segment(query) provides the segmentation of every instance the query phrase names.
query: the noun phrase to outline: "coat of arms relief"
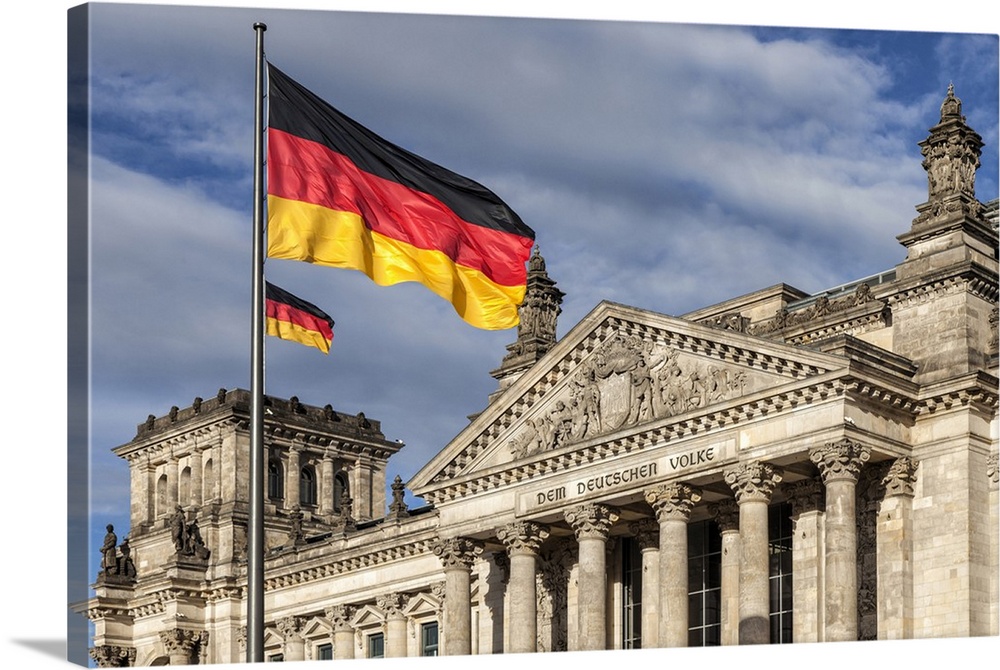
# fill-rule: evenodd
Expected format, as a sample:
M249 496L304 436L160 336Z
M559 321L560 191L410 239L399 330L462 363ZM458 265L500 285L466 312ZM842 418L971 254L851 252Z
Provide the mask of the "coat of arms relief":
M769 376L717 360L682 352L664 343L619 333L602 344L570 374L570 378L554 391L551 400L543 403L530 414L506 443L512 457L518 459L657 419L680 415L763 388Z

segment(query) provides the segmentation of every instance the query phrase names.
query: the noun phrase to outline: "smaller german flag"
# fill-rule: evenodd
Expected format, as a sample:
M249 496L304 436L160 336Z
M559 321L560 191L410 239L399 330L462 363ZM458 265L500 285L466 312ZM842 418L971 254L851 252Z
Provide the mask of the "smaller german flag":
M325 353L329 352L333 336L334 321L331 317L314 305L299 298L269 282L265 282L266 286L265 302L266 324L266 334L318 348Z

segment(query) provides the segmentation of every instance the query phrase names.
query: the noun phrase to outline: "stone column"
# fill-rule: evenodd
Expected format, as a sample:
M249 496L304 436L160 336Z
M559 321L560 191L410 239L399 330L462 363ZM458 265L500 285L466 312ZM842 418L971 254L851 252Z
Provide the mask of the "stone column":
M288 463L286 471L285 502L285 509L291 509L300 504L300 447L293 446L288 449Z
M794 483L788 487L787 494L792 510L792 563L793 579L792 583L794 610L792 636L793 642L822 642L823 614L820 608L824 586L822 581L823 567L823 557L821 553L823 490L822 483L817 479L811 478Z
M684 483L663 484L644 493L645 500L655 511L660 530L659 600L660 610L658 644L662 647L686 647L688 640L688 556L687 525L691 510L701 498L701 491Z
M735 500L726 500L709 505L709 510L720 527L721 535L721 566L720 615L721 633L720 637L722 645L737 645L739 641L739 593L741 550L739 530L739 508Z
M400 594L391 594L377 597L377 606L385 613L386 623L385 658L399 658L407 656L407 625L405 616L403 612L405 605L404 597Z
M135 663L136 653L135 648L107 645L89 648L89 654L99 668L133 667Z
M327 451L322 458L320 465L318 499L318 513L325 516L333 514L334 467L334 459L332 454Z
M496 532L498 539L506 546L509 557L509 576L507 592L509 611L508 621L510 626L508 642L511 648L505 651L512 653L534 653L537 648L536 566L540 546L549 535L548 529L540 524L528 521L519 521L508 525Z
M861 468L870 457L870 449L858 443L846 439L836 443L830 443L811 452L810 457L819 470L826 488L825 527L826 534L825 569L825 641L856 641L858 636L857 601L857 542L855 489Z
M444 619L447 623L447 631L443 631L443 655L470 655L472 651L471 586L471 569L474 561L483 551L482 543L465 538L451 538L440 541L434 548L434 552L444 565L445 579Z
M179 474L178 472L179 466L177 457L170 453L168 458L166 470L167 478L167 502L166 509L169 510L168 514L172 512L178 505L179 483Z
M191 454L190 460L191 462L190 487L189 496L191 500L187 503L182 503L192 505L196 507L200 507L203 501L202 496L203 474L203 457L201 448L195 447Z
M724 477L734 492L739 508L739 527L741 550L739 589L739 645L770 643L770 626L768 530L768 504L775 488L782 478L780 470L769 464L760 462L741 463L735 468L725 472Z
M659 646L659 567L660 561L659 546L659 524L653 518L646 518L630 524L630 529L635 538L640 550L642 566L641 619L641 642L643 648L655 648Z
M275 626L284 640L283 651L284 661L305 661L305 642L302 635L303 629L306 623L306 618L297 616L290 616L275 621Z
M904 457L894 460L881 483L885 486L885 495L880 506L876 530L877 552L877 607L878 639L913 639L913 530L912 507L917 464L914 460Z
M578 576L578 648L582 650L602 650L607 648L607 592L606 543L612 526L619 518L617 511L605 505L589 503L565 510L564 517L574 531L579 545Z
M337 605L325 609L325 616L330 621L334 635L334 660L354 659L355 655L354 630L351 625L351 620L355 613L355 608L349 605Z

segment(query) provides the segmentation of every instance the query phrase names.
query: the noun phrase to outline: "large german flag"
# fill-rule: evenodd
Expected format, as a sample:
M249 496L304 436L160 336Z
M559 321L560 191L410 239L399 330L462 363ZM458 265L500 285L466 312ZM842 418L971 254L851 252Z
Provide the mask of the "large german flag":
M415 280L451 302L460 316L472 325L488 330L515 327L526 284L526 265L535 235L503 201L483 186L390 143L344 115L269 64L269 118L267 138L268 192L268 256L362 271L380 286Z
M329 352L333 336L334 321L331 317L314 305L299 298L269 282L265 282L265 300L266 334L318 348L325 353Z

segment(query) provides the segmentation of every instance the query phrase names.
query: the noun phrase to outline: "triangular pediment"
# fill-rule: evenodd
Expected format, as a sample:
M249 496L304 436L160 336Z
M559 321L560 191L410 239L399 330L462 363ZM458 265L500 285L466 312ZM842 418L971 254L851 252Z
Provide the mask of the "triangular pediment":
M438 484L480 471L490 471L549 452L559 451L671 417L695 416L730 402L844 367L846 361L840 357L604 301L574 328L552 350L493 401L477 418L409 482L415 495Z

